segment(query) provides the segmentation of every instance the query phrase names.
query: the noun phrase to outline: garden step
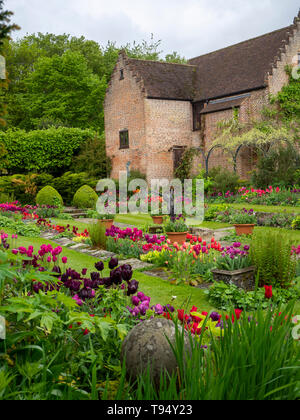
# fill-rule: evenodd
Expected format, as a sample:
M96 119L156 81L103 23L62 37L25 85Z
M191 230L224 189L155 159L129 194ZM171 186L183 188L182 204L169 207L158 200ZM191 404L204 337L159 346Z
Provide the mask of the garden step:
M65 207L64 212L65 213L75 213L73 214L81 213L85 211L84 209L78 209L74 207Z
M87 213L78 213L74 214L76 213L72 214L70 212L70 214L73 218L74 219L86 218L87 217Z

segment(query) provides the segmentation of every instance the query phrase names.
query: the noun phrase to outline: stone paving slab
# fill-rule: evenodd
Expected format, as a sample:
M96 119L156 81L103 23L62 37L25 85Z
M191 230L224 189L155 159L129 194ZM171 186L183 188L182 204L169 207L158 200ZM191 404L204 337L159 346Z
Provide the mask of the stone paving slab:
M128 264L132 266L133 270L139 270L147 268L149 268L153 267L153 265L142 261L137 259L129 259L127 260L119 261L119 265L121 265Z
M78 250L90 248L90 246L86 244L82 243L77 244L73 245L69 248L73 250Z

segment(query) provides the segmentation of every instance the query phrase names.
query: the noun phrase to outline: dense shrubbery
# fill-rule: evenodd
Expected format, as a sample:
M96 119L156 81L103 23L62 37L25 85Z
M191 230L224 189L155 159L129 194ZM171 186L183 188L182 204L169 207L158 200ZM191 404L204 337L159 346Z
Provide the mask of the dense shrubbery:
M73 200L73 205L78 208L87 209L95 209L97 201L98 201L98 196L94 190L89 186L87 185L83 185L75 194Z
M73 200L74 195L79 189L85 185L89 186L93 189L96 187L98 180L97 178L93 178L89 176L87 172L77 173L68 172L59 178L55 178L51 184L53 187L57 189L62 196L66 205L71 205Z
M259 157L256 169L253 174L252 179L252 184L259 188L266 188L270 185L283 187L287 188L292 187L298 183L299 179L298 171L299 169L300 155L294 147L288 145L285 147L282 146L269 152L266 156L262 154Z
M212 169L209 173L209 177L212 181L212 185L210 189L211 192L220 192L225 193L228 191L237 191L238 187L240 186L239 177L237 174L226 169L219 167L217 167Z
M97 186L98 179L89 177L89 176L86 172L82 173L74 173L68 172L61 176L62 177L55 178L51 175L45 173L39 174L33 174L29 176L23 175L4 176L0 178L0 194L6 194L1 201L4 202L17 200L23 204L35 204L35 194L28 193L29 187L37 192L46 186L49 185L56 189L62 197L65 204L70 206L72 203L73 197L77 190L84 185L88 185L93 188ZM18 183L14 181L18 179ZM9 200L7 200L7 196L9 196Z

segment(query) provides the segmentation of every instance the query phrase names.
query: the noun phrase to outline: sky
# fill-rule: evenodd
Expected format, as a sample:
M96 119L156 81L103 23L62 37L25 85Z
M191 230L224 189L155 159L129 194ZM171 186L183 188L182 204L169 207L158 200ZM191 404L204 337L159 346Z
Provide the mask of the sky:
M143 40L150 41L152 33L155 41L161 40L161 49L164 55L175 51L186 58L190 58L210 52L290 25L300 9L299 0L121 0L5 0L5 8L14 12L13 22L21 26L21 31L16 32L12 38L16 39L29 33L46 32L58 34L66 33L76 36L82 36L95 41L104 46L110 41L115 41L118 46L135 41L139 43Z

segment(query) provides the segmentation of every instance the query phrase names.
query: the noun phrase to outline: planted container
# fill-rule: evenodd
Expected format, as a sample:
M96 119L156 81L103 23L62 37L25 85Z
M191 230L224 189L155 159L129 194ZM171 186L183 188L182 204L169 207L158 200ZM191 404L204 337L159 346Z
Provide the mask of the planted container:
M250 235L252 234L254 229L256 225L254 224L235 224L234 227L235 227L236 235L240 236L243 235Z
M223 282L226 284L233 284L240 288L241 288L247 291L253 291L255 288L255 272L256 268L252 266L242 269L231 271L216 269L212 270L213 278L214 276L214 281L219 282Z
M114 219L100 219L99 221L105 228L107 230L111 229L113 225L114 221Z
M168 239L170 240L172 244L177 243L180 245L184 244L186 242L187 238L187 236L188 232L167 232Z
M152 216L153 222L154 224L159 225L163 224L163 220L164 220L163 216Z

